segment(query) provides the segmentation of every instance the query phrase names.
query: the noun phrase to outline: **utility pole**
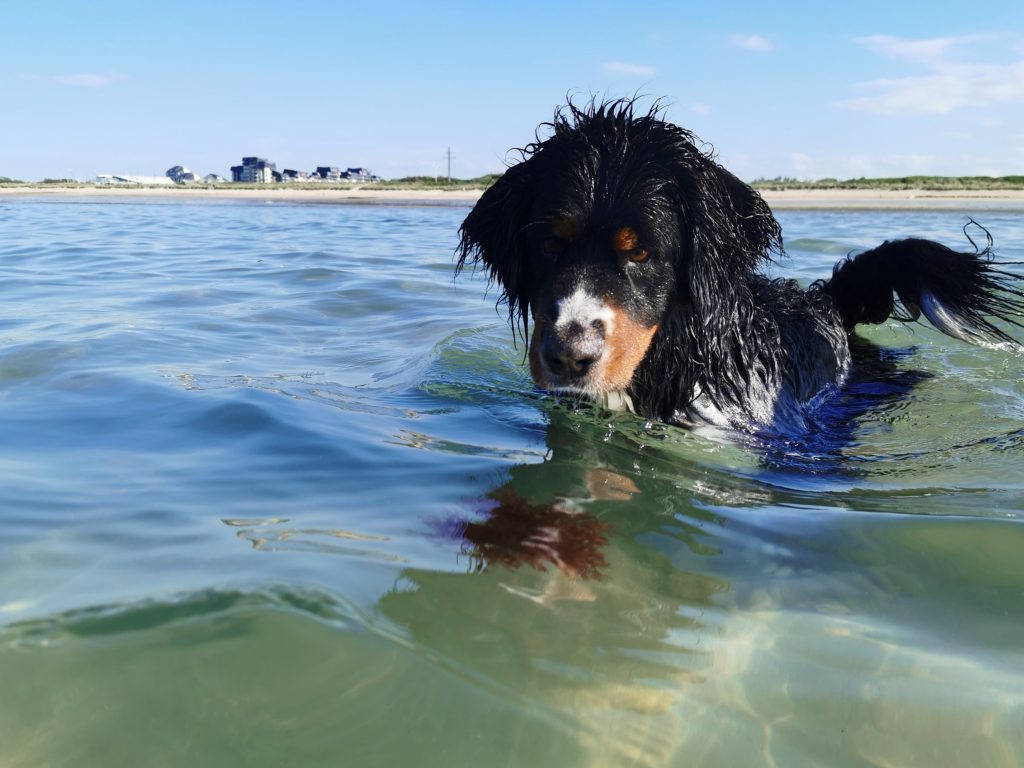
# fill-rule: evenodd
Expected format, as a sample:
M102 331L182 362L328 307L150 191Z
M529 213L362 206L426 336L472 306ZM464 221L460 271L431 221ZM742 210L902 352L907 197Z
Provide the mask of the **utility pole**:
M454 158L451 151L451 147L448 147L446 155L447 163L447 179L450 183L451 179L451 163Z

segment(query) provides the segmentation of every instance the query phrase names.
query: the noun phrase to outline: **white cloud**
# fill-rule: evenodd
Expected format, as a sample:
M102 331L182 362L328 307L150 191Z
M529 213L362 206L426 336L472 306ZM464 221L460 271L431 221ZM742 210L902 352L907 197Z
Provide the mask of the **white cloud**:
M853 154L841 159L840 168L845 170L844 176L855 177L891 177L911 175L931 175L943 173L942 158L929 154L901 153L900 154L874 155Z
M853 90L860 94L834 103L840 108L886 115L914 115L945 114L958 109L1024 100L1024 60L1003 64L979 64L949 59L952 50L979 41L980 37L970 36L909 40L889 36L877 35L869 37L856 38L855 42L885 56L907 60L922 66L928 71L924 74L860 82L853 85Z
M23 75L25 79L66 86L90 88L99 88L108 86L118 81L125 79L125 75L117 73L98 74L90 73L81 73L66 75Z
M948 37L919 40L910 40L887 35L874 35L855 38L854 42L864 46L875 52L894 59L903 59L925 63L934 63L943 58L955 48L971 44L981 39L979 36L970 36Z
M944 158L926 154L902 153L885 154L843 153L828 152L814 155L799 151L789 152L787 165L780 167L773 162L779 158L774 158L769 171L760 173L769 177L780 174L806 180L813 180L825 178L892 177L911 175L930 175L944 171Z
M815 164L814 160L811 156L801 152L792 152L790 158L790 165L794 176L803 179L809 179L818 178L815 174Z
M712 109L710 105L702 102L695 102L690 105L690 111L699 115L706 115L711 113Z
M974 136L968 131L953 130L955 131L950 131L943 134L944 137L957 142L966 143L974 140Z
M732 35L729 39L730 44L735 47L757 52L768 52L774 50L774 44L767 39L758 35Z
M934 154L923 152L880 152L864 151L844 152L834 147L826 147L817 153L791 152L784 157L773 155L761 158L748 175L771 177L778 175L807 179L833 178L842 179L863 177L872 178L920 175L984 175L999 176L1014 173L1024 158L1024 134L1020 144L1015 148L1011 139L1007 148L976 141L964 142L957 139L948 141Z
M989 104L1024 100L1024 61L1005 65L981 65L963 64L943 66L932 74L854 83L853 89L864 95L835 102L841 108L887 115L910 115L943 114L966 107L981 107Z
M605 70L611 72L635 76L648 77L652 77L657 73L653 67L622 62L609 62L604 65Z

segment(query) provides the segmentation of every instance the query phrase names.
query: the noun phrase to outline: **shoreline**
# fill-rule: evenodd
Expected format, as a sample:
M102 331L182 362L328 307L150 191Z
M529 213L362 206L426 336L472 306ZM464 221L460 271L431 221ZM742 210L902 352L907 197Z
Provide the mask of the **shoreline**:
M130 200L141 201L157 201L218 200L228 202L239 202L351 204L355 203L444 205L461 203L472 204L482 195L482 190L403 190L393 189L339 188L319 189L282 187L278 186L261 189L252 188L166 187L76 187L20 186L16 187L0 187L0 201L6 197L43 199L104 200L114 202Z
M243 201L273 203L332 204L471 205L481 196L483 190L453 190L345 189L271 188L265 189L187 188L131 188L21 186L17 187L0 187L0 198L22 198L58 200L155 201L219 200L227 202ZM903 210L970 211L986 210L1024 212L1024 190L833 190L759 190L763 197L774 210Z
M809 190L802 189L782 190L758 190L773 209L782 210L882 210L987 211L1024 212L1024 190L898 190L894 189L872 190L859 189Z

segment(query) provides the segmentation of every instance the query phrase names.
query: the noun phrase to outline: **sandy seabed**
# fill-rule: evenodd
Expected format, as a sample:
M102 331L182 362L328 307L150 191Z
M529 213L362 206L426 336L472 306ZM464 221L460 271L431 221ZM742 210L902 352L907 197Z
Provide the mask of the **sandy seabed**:
M409 190L358 188L348 189L271 188L263 189L197 188L156 188L91 187L68 188L40 186L0 187L0 198L12 196L56 199L169 200L209 199L299 203L362 203L427 205L472 204L482 195L482 190ZM979 210L1024 211L1024 190L942 191L912 190L761 190L762 195L774 209L923 210L975 211Z

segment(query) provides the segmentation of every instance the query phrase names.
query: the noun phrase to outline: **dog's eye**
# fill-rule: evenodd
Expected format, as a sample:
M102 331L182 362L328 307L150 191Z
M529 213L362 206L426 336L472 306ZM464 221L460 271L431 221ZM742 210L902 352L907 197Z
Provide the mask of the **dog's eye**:
M642 246L640 238L636 230L629 226L624 226L615 231L612 237L612 246L619 255L636 264L645 263L649 258L649 252Z

